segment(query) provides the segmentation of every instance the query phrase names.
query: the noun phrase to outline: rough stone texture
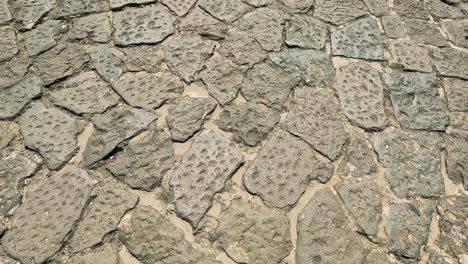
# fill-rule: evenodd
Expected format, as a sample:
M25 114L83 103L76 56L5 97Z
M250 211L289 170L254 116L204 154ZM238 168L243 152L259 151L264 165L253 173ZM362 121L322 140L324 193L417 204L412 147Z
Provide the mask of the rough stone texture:
M108 1L94 0L56 0L56 6L54 11L53 16L60 18L62 17L78 15L88 13L96 13L110 10L109 7Z
M314 263L361 264L364 257L364 250L358 235L352 230L337 198L330 189L325 189L318 192L315 196L303 210L299 216L297 230L296 264Z
M399 16L403 18L414 19L418 19L429 20L429 14L425 8L424 3L424 1L416 0L394 0L393 8Z
M109 0L110 7L113 9L119 9L127 5L142 4L147 4L154 3L158 0Z
M429 197L438 197L444 189L444 182L441 174L440 161L440 150L442 146L442 139L438 134L426 132L384 132L376 135L372 139L374 148L378 155L379 159L383 164L385 175L392 189L398 197L403 198L416 196Z
M219 119L217 123L219 128L225 131L232 132L234 135L234 140L241 142L249 146L255 146L257 145L266 138L280 120L280 116L277 111L261 104L246 103L244 104L232 104L225 106L219 117Z
M437 208L441 218L439 224L440 236L436 244L446 252L454 257L462 259L466 253L466 249L468 245L468 228L466 224L466 221L468 213L468 198L465 196L455 196L457 197L447 198L439 202ZM463 263L463 260L459 262Z
M353 132L349 137L349 143L346 149L338 171L341 174L346 176L349 175L353 177L361 177L375 173L377 170L377 166L374 160L372 155L372 151L367 144L365 136L362 132Z
M468 53L463 51L452 48L445 48L443 49L437 50L433 52L434 64L438 73L443 76L452 77L457 77L465 79L468 79Z
M396 68L400 68L407 71L416 71L429 73L432 72L432 60L430 54L430 50L411 41L405 40L399 40L390 42L389 49L391 56L389 62L389 66Z
M372 17L367 17L356 21L348 25L341 29L337 30L331 34L332 55L339 55L354 58L359 58L373 60L384 60L384 45L380 30L376 19Z
M443 78L443 85L445 89L445 94L447 98L448 104L448 109L451 111L457 111L468 112L468 81L463 80L455 78Z
M385 0L363 0L370 12L371 13L376 16L382 16L387 14L390 12L387 1Z
M29 55L31 56L35 56L43 52L48 50L56 45L58 40L63 32L67 28L66 24L62 21L58 20L49 20L39 25L33 30L27 33L25 39L25 46Z
M66 264L91 264L95 263L104 264L119 264L118 259L117 253L118 253L115 249L109 248L106 248L102 249L90 251L89 251L85 253L77 255L74 256L67 261Z
M441 22L441 25L444 31L447 32L448 37L450 41L456 45L461 47L468 48L468 39L467 41L468 33L467 29L468 27L468 20L457 21L451 20L449 21L445 21Z
M405 38L407 35L406 29L401 18L397 16L393 16L389 15L391 16L386 16L382 17L382 25L388 38L392 38L396 39L401 38Z
M26 147L36 150L46 159L47 166L51 169L57 169L66 163L74 154L77 149L78 150L76 136L79 131L78 123L74 118L55 108L47 106L40 102L32 105L19 119L19 127Z
M115 80L119 78L123 72L123 64L121 60L113 54L112 48L107 45L99 45L90 51L89 54L92 62L97 71L105 80L110 81Z
M351 122L366 129L379 130L384 128L387 123L387 117L385 113L383 104L384 98L383 86L381 82L379 72L368 63L360 62L348 64L340 69L341 72L336 79L334 86L339 96L342 111L348 118Z
M244 0L242 1L250 5L257 7L267 6L271 4L274 1L272 0Z
M462 184L467 191L468 189L468 143L466 140L450 137L446 137L445 141L446 145L446 149L447 153L445 162L448 176L454 183L458 184Z
M380 252L370 252L366 257L364 261L364 264L377 264L375 263L382 264L396 264L397 262L391 259L387 254Z
M16 0L10 2L10 6L15 18L19 23L20 28L27 30L32 28L48 11L52 9L53 1L47 0Z
M10 143L14 136L10 129L10 123L6 122L0 122L0 149L2 149L6 147Z
M51 177L45 180L39 185L27 194L25 199L22 204L13 216L12 227L2 240L3 246L7 253L18 259L24 263L42 263L52 256L60 249L65 238L79 219L82 211L90 197L92 188L96 182L87 175L86 171L73 166L65 168Z
M78 114L97 113L101 113L112 106L117 105L119 101L119 98L106 83L100 80L96 73L90 71L80 73L79 75L68 80L64 83L63 88L52 90L50 94L50 98L53 104L67 109Z
M0 62L0 89L6 88L17 83L21 81L21 80L25 75L27 73L29 64L29 59L23 54L18 56L7 62Z
M213 196L224 188L224 184L235 172L240 167L243 162L243 156L239 151L230 145L230 142L221 135L211 130L205 130L195 136L191 147L183 156L181 161L174 170L170 178L169 185L173 195L173 198L178 215L189 222L192 226L196 227L205 214L212 205Z
M327 25L319 20L309 16L305 15L295 15L289 21L288 19L286 34L286 41L285 41L288 46L304 48L318 49L322 49L324 48L328 33Z
M438 24L427 21L415 19L406 19L405 22L406 28L411 39L412 39L422 44L427 44L437 46L447 46L448 42L442 34L437 26Z
M18 46L17 40L16 33L14 28L9 26L4 26L0 27L0 34L2 37L0 40L0 46L1 44L2 48L0 51L0 61L7 61L13 58L18 52L19 51Z
M161 72L156 74L153 74L145 72L139 72L135 73L125 73L116 81L112 82L112 86L117 93L130 105L136 107L141 107L150 110L156 109L162 106L165 102L178 96L183 92L184 87L183 82L178 79L177 77L170 73Z
M406 258L419 259L421 251L421 247L425 245L428 239L431 219L434 209L433 205L421 203L421 204L406 203L400 204L391 204L388 218L385 224L385 231L388 236L388 247L391 252Z
M88 40L100 43L105 43L110 41L112 32L110 18L105 14L101 13L99 14L93 14L75 19L73 22L73 25L68 34L69 38L79 40Z
M313 5L315 2L315 0L281 0L282 3L287 7L288 11L295 13L304 12L306 12L311 9Z
M137 46L132 46L124 48L120 50L123 54L121 57L121 59L124 63L128 71L132 72L141 71L145 71L151 73L156 73L160 71L160 67L163 60L164 56L162 49L158 46L139 45Z
M239 199L235 199L227 209L221 213L215 233L225 252L229 256L238 263L250 263L257 264L278 263L289 254L292 247L289 226L289 220L287 217L286 212L278 209L270 209L259 202L253 200Z
M460 18L464 18L465 16L458 6L454 5L449 2L452 0L426 0L425 2L425 6L428 11L432 16L433 18L438 19L450 18L455 19Z
M296 89L294 94L292 107L286 119L286 127L291 133L300 137L310 144L315 149L334 161L340 152L342 147L346 140L346 135L341 123L342 118L340 114L338 102L330 91L322 88L317 88L303 87L305 88Z
M24 79L19 83L9 88L4 89L0 89L0 119L10 119L15 117L24 109L26 105L30 103L32 99L36 98L40 96L42 91L42 86L41 82L39 78L35 76L31 76Z
M438 80L435 75L418 73L402 73L400 74L385 74L383 78L391 93L391 97L394 113L401 126L405 128L431 130L445 130L449 123L447 111L446 107L439 93L438 89L440 85Z
M233 22L241 17L253 8L240 0L233 0L229 1L219 0L198 0L198 6L203 9L214 17L222 21L229 23Z
M0 0L0 24L2 24L11 21L12 17L12 15L9 9L8 4L8 0Z
M211 39L217 40L225 38L228 30L228 26L226 24L212 16L199 7L195 7L192 11L182 19L179 25L178 29L182 31L193 31L197 32L201 35Z
M197 132L201 129L204 122L208 117L216 108L216 103L208 97L181 97L175 105L169 108L166 120L171 132L171 139L178 142L185 142Z
M154 129L140 137L132 139L122 152L117 153L111 161L106 167L113 175L133 188L140 189L147 191L151 191L155 187L161 185L163 176L167 173L174 163L173 152L173 146L168 135L162 129Z
M114 38L114 44L122 46L127 46L133 44L143 44L158 43L162 41L174 32L173 20L169 12L162 8L157 6L152 7L126 9L123 11L113 13L113 25L115 29Z
M189 11L195 4L198 0L161 0L161 3L165 5L174 12L180 17L185 16Z
M360 0L316 0L315 5L314 16L319 19L337 25L341 25L363 16L367 13L367 9L364 3Z
M241 65L247 65L250 67L259 62L265 59L266 55L263 51L261 47L255 39L242 30L233 28L228 31L226 39L222 42L219 49L219 53L221 54L235 63Z
M294 205L301 196L309 182L313 180L325 183L331 178L333 171L333 167L332 163L321 158L313 149L300 139L283 130L279 129L272 133L272 136L261 150L244 175L244 183L248 191L261 196L264 201L277 207L282 207Z
M449 114L450 126L448 132L448 133L461 137L468 139L468 113L464 112L453 112Z
M20 262L12 258L5 253L3 249L0 249L0 260L2 264L21 264Z

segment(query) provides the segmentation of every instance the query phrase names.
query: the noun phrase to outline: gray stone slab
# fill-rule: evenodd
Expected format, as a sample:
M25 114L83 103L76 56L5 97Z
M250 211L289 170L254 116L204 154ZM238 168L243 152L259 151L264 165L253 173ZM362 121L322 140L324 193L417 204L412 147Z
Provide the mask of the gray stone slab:
M451 111L455 111L468 112L468 81L456 78L443 78L443 85L445 90L445 94L448 102L448 109Z
M10 143L14 136L14 135L11 130L11 124L8 122L0 122L0 149L2 149L6 147Z
M338 172L342 175L347 176L357 177L361 177L372 174L377 172L377 165L372 155L373 151L367 144L366 138L362 132L358 131L350 133L349 138L349 143L346 148L342 159L340 165Z
M94 249L90 251L84 252L86 253L76 255L68 259L64 262L59 264L91 264L95 263L104 264L119 264L118 253L116 249L110 248L105 248L103 249Z
M29 64L29 60L26 54L24 53L20 55L7 62L0 62L0 89L6 88L11 86L21 81L22 79L28 71Z
M247 65L251 67L255 64L263 60L267 57L266 52L264 52L258 42L251 36L242 30L234 28L230 28L228 32L226 38L220 43L219 53L230 60L239 65Z
M285 41L288 46L304 48L319 49L323 49L328 36L328 30L327 25L319 20L309 16L305 15L295 15L288 20L287 24L286 37L286 41Z
M425 8L424 1L414 0L395 0L393 6L394 11L401 17L406 19L418 19L429 20L430 16L428 12Z
M386 253L374 251L367 255L364 261L364 264L377 264L375 263L382 264L394 264L398 263L396 261L392 259Z
M304 12L304 13L310 10L313 6L315 2L315 0L281 0L281 1L286 7L286 8L289 12L296 13Z
M447 131L449 134L468 139L468 113L464 112L451 112L449 115L450 125L448 130Z
M468 228L466 224L466 220L468 216L468 198L462 195L444 199L438 203L437 210L440 216L439 224L440 232L440 236L436 243L438 246L448 254L459 260L459 262L463 262L464 255L466 255L466 249L468 245Z
M109 2L111 9L119 9L123 7L128 5L143 4L149 4L154 3L158 0L109 0Z
M59 18L77 15L81 15L91 13L97 13L107 11L110 9L108 1L96 0L56 0L55 7L52 13L53 17Z
M445 49L435 50L433 54L434 64L436 68L438 73L443 76L452 77L457 77L459 78L468 79L468 53L461 50L456 49L452 48L443 48Z
M36 23L49 11L53 8L53 2L49 0L16 0L10 2L10 6L15 18L19 23L20 28L27 30L33 28Z
M461 10L458 5L454 5L454 4L449 2L452 0L427 0L423 3L425 3L426 10L431 14L433 18L438 19L444 19L448 18L455 19L464 18L465 16Z
M14 28L10 26L3 26L1 27L0 28L0 34L2 37L0 40L0 45L2 48L0 51L0 62L3 61L7 61L11 59L19 52L16 34L16 32Z
M406 29L403 23L403 21L400 17L391 15L387 15L389 16L383 16L382 19L382 25L384 29L385 33L388 38L392 38L396 39L401 38L405 38L407 35Z
M11 119L15 117L34 99L40 96L42 92L42 86L41 82L39 78L35 76L25 77L25 79L19 83L9 88L3 89L0 90L0 119Z
M121 53L120 58L124 63L128 71L132 72L141 71L145 71L151 73L155 73L159 72L162 63L164 59L164 55L162 50L160 46L142 45L134 46L127 47L120 49Z
M468 162L468 141L461 139L453 137L446 137L445 139L447 155L446 154L445 160L447 171L448 176L450 180L456 184L462 184L467 191L468 189L468 169L466 165Z
M261 7L270 5L273 1L274 0L244 0L242 1L250 5L257 7Z
M65 22L58 20L49 20L39 25L33 30L27 33L25 37L25 46L29 55L31 56L35 56L43 52L48 50L56 45L58 40L63 32L67 30L67 26Z
M186 15L190 10L197 2L197 0L161 0L161 3L165 5L180 17L182 17Z
M76 40L86 40L90 42L106 43L111 40L112 29L110 19L108 15L104 13L100 13L98 14L92 14L82 17L77 18L73 20L73 25L67 35L69 39Z
M336 25L341 25L349 22L363 16L367 13L367 9L365 5L362 0L315 0L315 7L313 15L317 18L326 22L329 22Z
M224 22L231 23L238 19L248 12L253 9L253 8L248 5L240 0L233 0L229 1L219 0L198 0L198 6L203 9L214 17Z
M390 12L387 1L385 0L363 0L370 12L372 14L376 16L382 16L387 14Z
M405 19L405 23L408 34L411 39L421 44L425 44L442 47L444 46L448 46L448 42L441 32L437 24L432 22L416 19Z
M389 63L390 67L399 68L409 71L416 71L429 73L432 72L432 59L430 55L430 50L412 41L406 40L397 40L389 43L389 49L390 55Z
M10 11L8 3L8 0L0 0L0 24L2 24L11 21L12 17L11 11Z
M89 54L91 61L99 74L106 80L110 82L119 78L122 74L124 69L122 61L118 57L113 54L112 48L108 45L103 44L96 47L91 50Z
M225 23L215 18L202 9L197 6L187 15L181 19L178 29L182 31L194 31L210 39L217 40L223 39L227 36L228 27Z
M443 30L447 33L448 37L449 40L454 44L461 47L468 48L468 38L467 40L468 34L467 30L468 26L468 20L450 20L446 21L442 21L440 24Z

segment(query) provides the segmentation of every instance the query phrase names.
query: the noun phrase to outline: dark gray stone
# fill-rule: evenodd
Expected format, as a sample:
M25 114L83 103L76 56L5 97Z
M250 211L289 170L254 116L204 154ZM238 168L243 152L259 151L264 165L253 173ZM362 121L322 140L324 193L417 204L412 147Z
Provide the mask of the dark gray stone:
M424 1L416 0L394 0L393 8L400 17L407 19L418 19L429 20L430 17L429 14L425 8Z
M195 4L198 0L161 0L161 3L165 5L180 17L182 17L186 15Z
M367 13L367 9L365 5L362 0L316 0L315 3L314 17L315 17L326 22L329 22L336 25L341 25L349 22L363 16Z
M288 20L287 26L286 37L286 41L285 41L288 46L304 48L319 49L323 49L328 35L328 29L326 24L312 17L305 15L295 15Z
M362 132L352 132L349 137L349 144L345 150L344 155L339 168L339 173L345 176L349 175L353 177L361 177L375 173L377 171L377 167L376 163L373 158L372 154L372 150L367 144L365 136Z
M447 153L445 163L446 163L447 173L450 180L457 184L462 184L467 191L468 189L468 141L462 139L451 137L446 137L445 141L446 145L446 149Z
M405 38L407 35L406 29L401 18L397 16L394 16L390 15L388 16L383 16L382 19L382 24L387 37L396 39L401 38Z
M11 9L13 13L15 18L19 23L20 28L27 30L33 28L36 23L49 11L53 8L53 2L48 0L16 0L10 2Z
M415 19L405 19L405 23L407 31L411 39L421 44L427 44L442 47L448 45L448 42L442 34L438 26L438 24L431 22L423 20Z
M33 30L25 34L25 46L29 55L31 56L35 56L43 52L48 50L56 45L63 32L68 28L65 22L58 20L49 20L39 25Z
M0 38L0 45L2 48L0 51L0 62L3 61L7 61L11 59L19 52L17 40L16 33L14 28L10 26L3 26L1 27L0 28L0 34L3 38Z
M468 81L463 80L455 78L443 78L443 85L445 89L445 94L447 98L448 104L448 109L451 111L455 111L468 112Z
M436 243L443 250L452 256L457 259L460 258L459 263L463 263L463 259L466 255L466 250L468 246L468 227L466 223L466 220L468 216L468 197L463 195L444 199L438 203L437 209L440 216L439 224L440 236Z
M203 9L214 17L224 22L230 23L233 22L241 17L253 8L240 0L233 0L229 1L219 0L198 0L198 6Z
M419 45L414 42L406 40L398 40L390 42L389 49L391 56L389 62L390 67L399 68L409 71L416 71L429 73L432 72L432 60L430 54L430 50L427 48Z
M123 64L121 60L113 54L112 48L107 45L99 45L91 50L89 53L92 62L97 71L105 80L110 81L116 80L120 77L123 72Z
M9 88L4 89L0 89L0 119L10 119L16 117L25 107L28 104L34 99L40 96L42 92L42 86L41 82L39 78L35 76L31 76L24 79L19 83Z
M0 89L6 88L11 86L21 81L28 71L29 64L29 60L26 54L24 53L20 55L7 62L0 62Z
M73 21L73 25L68 34L68 38L75 40L87 40L100 43L105 43L111 40L112 29L110 19L108 15L104 13L100 13L98 14L92 14L83 17L77 18Z
M464 52L464 51L453 48L445 48L443 49L435 50L433 54L434 64L436 67L438 73L443 76L452 77L457 77L465 79L468 79L468 53Z

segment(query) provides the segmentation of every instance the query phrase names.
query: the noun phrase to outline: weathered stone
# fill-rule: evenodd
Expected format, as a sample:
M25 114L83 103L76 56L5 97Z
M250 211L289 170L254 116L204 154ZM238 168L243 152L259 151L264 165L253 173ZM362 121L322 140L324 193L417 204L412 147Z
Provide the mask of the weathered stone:
M9 2L15 18L19 23L21 29L31 29L48 11L52 9L53 2L48 0L17 0Z
M375 135L372 139L375 150L384 167L385 175L392 189L398 197L402 198L418 196L427 197L438 197L444 189L444 182L441 174L440 161L440 150L442 146L442 139L438 134L426 132L386 132Z
M468 48L468 30L467 32L468 24L468 20L450 20L448 21L443 21L442 20L441 25L443 29L447 34L450 41L456 45L461 47Z
M429 234L430 224L434 207L429 204L421 204L403 203L401 204L391 204L390 209L389 216L385 225L385 230L388 236L388 247L391 252L406 258L419 259L421 251L421 247L426 244Z
M372 150L368 147L365 136L362 132L353 132L349 137L349 143L345 151L344 156L340 164L339 173L346 176L349 175L353 177L361 177L375 173L377 171L377 167L372 155Z
M462 139L451 137L446 137L445 144L446 142L446 149L447 153L445 162L446 162L447 173L449 178L456 184L462 184L467 191L468 189L468 167L465 165L468 164L468 142Z
M424 1L416 0L394 0L393 9L397 12L399 16L406 19L406 18L411 19L418 19L429 20L430 17L429 14L425 8Z
M447 111L446 107L439 93L438 89L440 84L435 75L431 74L409 72L398 74L384 74L384 81L390 90L392 103L395 116L402 127L411 129L438 130L445 130L449 123Z
M113 25L115 29L114 38L114 42L116 45L127 46L133 44L154 44L162 41L174 32L173 20L169 12L162 8L157 6L153 6L151 7L126 9L119 12L113 13Z
M441 252L431 252L430 256L427 262L427 264L455 264L447 255Z
M225 38L228 30L228 26L222 22L210 15L202 9L196 6L188 15L183 18L177 28L181 31L193 31L197 32L201 35L211 39L217 40Z
M164 175L167 173L174 163L172 142L167 134L162 129L154 129L140 137L133 138L122 152L116 154L107 166L107 169L116 177L133 188L140 189L147 191L151 191L155 187L160 186Z
M233 22L241 17L252 9L251 7L240 0L233 0L229 1L219 0L198 0L198 6L206 11L216 18L224 22L230 23Z
M468 228L466 221L468 214L468 197L463 195L444 199L438 204L437 208L440 216L439 224L440 236L436 244L446 252L456 258L462 258L466 257L466 250L468 246ZM462 259L459 263L463 263Z
M49 20L39 25L33 30L27 33L25 39L25 46L29 55L31 56L35 56L43 52L48 50L56 45L58 40L60 36L67 27L63 21L57 20Z
M427 72L428 73L432 72L432 61L429 49L425 47L417 45L417 44L411 41L405 40L399 40L390 42L389 49L391 56L389 62L390 67L401 68L404 70L411 71Z
M432 16L434 18L442 19L449 18L455 19L460 18L464 18L464 14L463 13L458 7L458 6L447 3L451 0L426 0L424 3L426 8ZM459 20L458 23L460 22Z
M129 224L125 227L120 235L120 239L132 254L138 258L143 264L164 263L191 264L220 264L220 263L203 254L198 250L192 247L190 243L184 238L184 233L175 226L163 215L158 212L154 209L148 206L138 206L133 214Z
M340 152L343 145L346 141L346 135L341 123L342 118L340 114L338 101L331 91L321 88L317 88L303 87L305 88L296 89L293 98L293 106L286 119L286 127L291 133L300 137L310 144L315 149L334 161Z
M465 79L468 79L468 53L457 49L451 48L443 48L445 49L435 50L433 54L434 61L434 65L435 65L438 73L443 76L453 77L457 77Z
M47 165L50 169L57 169L66 163L74 154L78 148L76 136L79 131L78 123L75 119L55 108L49 107L40 102L32 105L19 119L19 127L26 147L36 150L45 158Z
M85 253L78 255L76 255L69 259L64 263L59 263L62 264L91 264L95 263L104 264L119 264L118 259L118 253L116 249L110 248L103 248L105 249L100 249L98 250L94 249Z
M149 4L154 3L158 0L109 0L109 2L111 9L119 9L127 5L144 4Z
M215 46L215 41L207 40L197 34L190 32L186 32L178 35L171 39L164 48L165 59L167 64L171 70L186 82L190 82L194 81L194 74L202 69L205 62L212 54Z
M119 50L124 54L121 58L125 65L128 71L134 72L141 71L145 71L151 73L156 73L160 71L160 67L164 58L163 52L160 46L138 45L124 48Z
M59 18L69 16L84 14L91 13L97 13L109 10L109 5L108 1L96 0L56 0L56 6L52 16Z
M363 0L370 12L371 13L376 16L382 16L388 14L390 11L386 0Z
M314 17L333 24L338 25L344 24L349 22L355 19L363 16L367 13L367 9L364 3L360 0L316 0L315 3Z
M288 10L289 10L295 13L304 12L305 12L309 11L315 2L315 0L281 0L281 2L285 4Z
M151 110L161 107L166 101L176 97L183 92L184 86L182 81L181 81L175 76L170 73L161 72L156 74L153 74L145 72L137 72L135 73L125 73L116 81L112 82L112 86L117 93L130 105L136 107L140 107Z
M275 126L280 120L279 112L266 106L261 104L246 103L244 104L231 104L224 107L223 112L221 112L219 119L217 123L219 128L225 131L232 132L235 140L243 143L249 146L255 146L265 139Z
M366 129L376 130L384 129L387 123L387 117L384 110L384 97L383 86L381 82L379 72L369 64L364 62L355 62L340 68L341 74L338 74L334 87L337 91L340 101L342 111L351 122Z
M253 68L248 71L245 79L242 85L242 94L247 100L253 103L261 103L276 109L280 110L289 95L291 90L298 85L297 79L283 71L277 66L266 63L255 64Z
M271 209L265 206L258 201L241 198L232 201L230 206L226 210L222 212L217 226L215 232L217 238L227 255L235 261L239 263L268 264L266 263L279 263L289 254L292 247L291 237L290 239L289 219L284 211L277 209Z
M438 27L438 24L432 22L416 19L406 19L405 22L406 28L410 38L421 44L427 44L441 47L446 45L447 47L448 43Z
M367 17L356 21L342 28L337 30L331 34L332 55L341 55L346 57L367 59L374 60L384 60L384 45L380 30L376 19L372 17Z
M331 162L320 159L318 153L300 139L283 130L277 129L272 135L266 144L260 151L244 175L244 183L248 191L261 196L264 201L277 207L284 207L294 205L303 193L306 187L310 181L318 181L324 183L328 181L331 177L333 172L333 166Z
M167 118L166 116L166 121L170 129L172 140L180 142L184 142L186 141L202 128L203 124L208 117L216 108L216 103L208 97L181 97L175 105L169 108Z
M450 126L447 133L468 139L468 113L466 112L452 112L449 114Z
M312 17L305 15L295 15L288 21L287 25L286 37L286 41L285 41L288 46L304 48L318 49L322 49L324 48L328 33L327 25L324 23Z
M256 40L251 36L242 30L233 28L228 31L226 39L222 41L219 49L219 53L230 60L237 64L242 65L247 65L250 67L266 58L266 54Z
M75 19L71 28L68 35L70 39L83 40L87 40L101 43L105 43L110 41L112 32L110 19L107 15L103 13L93 14Z
M364 258L364 249L358 236L352 229L348 220L341 207L337 198L330 189L325 189L318 192L313 199L304 209L299 216L297 231L297 239L296 260L297 264L314 263L360 264Z
M18 56L7 62L0 62L0 89L6 88L11 86L21 81L24 76L28 72L29 60L26 54L22 54Z
M447 98L448 104L448 109L451 111L457 111L468 112L468 81L463 80L455 78L443 78L443 85L445 89L445 94Z
M3 249L0 248L0 263L5 264L21 264L20 262L12 258L5 253Z
M407 35L406 29L401 18L397 16L394 16L390 15L388 16L383 16L382 19L382 24L387 37L396 39L401 38L405 38Z
M0 0L0 24L2 24L11 21L12 17L11 13L8 6L8 0Z
M211 130L205 130L195 136L191 148L183 155L182 159L171 175L169 185L172 192L177 214L191 223L195 228L211 206L214 195L222 190L226 181L233 175L243 162L243 156L239 151L230 145L230 142L221 135Z
M30 103L32 99L39 97L41 94L42 86L41 82L39 78L35 76L31 76L26 78L19 83L9 88L4 89L0 89L0 119L10 119L15 117L24 109L26 105Z
M274 0L244 0L242 1L250 5L257 7L261 7L270 5L273 1Z
M11 59L19 52L17 40L16 33L14 28L9 26L4 26L0 27L0 35L2 36L0 39L0 45L3 49L0 49L0 61L7 61Z
M18 259L24 263L42 263L54 255L61 247L66 237L70 232L78 220L90 197L91 191L96 182L87 175L86 171L73 166L65 168L51 177L45 180L33 190L28 192L25 199L13 216L12 227L2 240L3 246L7 253Z
M114 55L111 47L103 44L96 47L89 52L90 57L93 64L97 71L105 80L110 81L116 80L120 77L123 72L123 63L119 58Z
M103 114L95 115L92 119L96 129L91 136L88 141L84 151L84 161L87 166L91 165L104 158L113 151L115 147L123 141L134 136L143 130L152 122L158 118L151 113L147 112L143 110L126 106L112 108Z
M106 183L95 190L97 195L97 196L87 208L80 223L75 231L73 236L69 243L69 245L74 253L101 243L105 235L117 229L117 226L124 214L135 206L138 200L138 195L129 192L116 184L110 183Z
M185 16L189 11L195 4L198 0L161 0L161 3L165 5L174 12L180 17Z
M367 255L364 261L364 264L396 264L397 262L391 259L387 254L380 252L373 251Z
M0 122L0 149L2 149L6 147L10 143L14 136L14 135L10 129L10 124L7 122Z

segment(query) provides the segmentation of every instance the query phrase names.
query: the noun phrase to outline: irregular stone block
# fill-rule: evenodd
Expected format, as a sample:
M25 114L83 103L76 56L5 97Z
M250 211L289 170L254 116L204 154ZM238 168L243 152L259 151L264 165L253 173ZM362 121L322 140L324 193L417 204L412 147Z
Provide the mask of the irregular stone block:
M222 21L227 23L231 23L237 20L252 9L251 7L240 0L233 0L229 1L219 0L198 0L198 6L216 18Z
M3 249L0 248L0 262L3 264L21 264L20 262L12 258L5 253Z
M53 8L53 2L48 0L16 0L10 2L10 5L15 18L19 23L20 28L26 30L33 28L36 23L49 11Z
M363 16L367 14L367 9L364 3L360 0L316 0L315 3L314 17L315 17L326 22L329 22L336 25L341 25L349 22Z
M418 196L427 197L438 197L444 190L444 182L441 174L440 161L440 152L442 145L442 139L438 134L426 132L385 132L376 135L372 139L373 144L378 156L384 167L385 175L392 189L398 197L403 198Z
M447 98L448 104L448 109L451 111L455 111L468 112L468 81L463 80L455 78L443 78L443 85L445 89L445 94Z
M390 11L386 0L363 0L370 12L371 13L376 16L382 16L388 14Z
M244 104L231 104L226 106L221 113L217 123L219 128L225 131L232 132L235 140L243 143L249 146L255 146L257 145L266 138L280 120L279 112L266 106L261 104L246 103Z
M226 39L222 41L218 52L228 59L239 65L247 65L250 67L266 58L266 53L262 49L262 48L254 38L242 30L232 28L228 31Z
M368 17L356 21L342 28L337 30L331 34L332 55L339 55L354 58L359 58L373 60L384 60L384 46L382 37L376 19L372 17Z
M68 34L68 38L76 40L87 40L101 43L105 43L110 41L112 32L110 20L107 14L102 13L98 14L92 14L82 17L78 18L73 21L73 25Z
M445 141L447 154L445 160L447 171L448 176L450 180L457 184L462 184L467 191L468 189L468 167L465 165L468 164L468 142L462 139L451 137L446 137Z
M443 49L435 50L433 54L434 64L436 67L438 73L443 76L452 77L457 77L465 79L468 79L468 53L457 49L451 48L445 48Z
M401 126L405 128L431 130L445 130L449 123L447 111L446 107L439 93L438 89L440 84L435 75L409 72L410 73L392 74L384 74L383 78L391 93L391 97L394 113Z
M221 135L211 130L205 130L195 136L191 148L183 155L182 159L171 175L169 185L172 192L176 210L179 216L188 221L195 228L211 206L214 195L222 190L226 181L233 175L243 162L243 156L238 150L231 146L230 142Z
M364 264L377 264L375 263L382 264L397 264L397 262L393 260L386 254L381 252L377 252L373 251L367 255L364 261Z
M438 203L437 209L440 216L439 224L440 236L436 243L442 249L449 254L456 258L460 258L462 264L462 259L466 254L466 249L468 245L468 228L466 224L466 220L468 216L468 198L464 195L444 199Z
M199 7L195 7L189 14L182 18L177 28L181 31L194 31L201 35L214 40L224 39L226 36L228 30L228 26L226 24L212 16Z
M319 20L309 16L305 15L295 15L288 21L287 25L286 37L286 41L285 41L288 46L304 48L319 49L323 49L325 45L326 40L328 36L328 32L327 25Z
M288 115L285 123L288 131L297 136L301 137L315 149L326 156L334 161L340 152L342 147L346 141L346 135L341 122L343 118L341 118L338 101L331 91L321 88L317 88L303 87L305 88L295 89L292 108Z
M4 26L0 27L0 35L2 36L0 39L0 45L2 48L0 51L0 61L7 61L11 59L19 52L17 40L16 33L14 28L9 26Z
M0 24L2 24L11 21L12 17L11 13L8 6L8 0L0 0Z
M6 147L10 143L14 136L10 129L10 123L6 122L0 122L0 149L2 149Z
M55 108L47 106L40 102L32 105L19 119L19 127L26 147L36 150L45 158L47 165L50 169L57 169L66 163L74 155L78 148L76 136L79 132L78 122L70 116Z
M161 0L161 3L165 5L174 12L180 17L185 16L189 11L195 4L198 0Z
M468 48L468 20L461 20L463 21L457 20L449 20L447 21L443 21L442 20L441 25L443 29L447 34L450 41L456 45L461 47Z
M288 10L289 11L294 13L305 12L309 11L312 7L315 2L315 0L281 0L281 2L285 5Z
M96 0L56 0L56 6L52 15L58 18L64 17L84 14L91 13L98 13L110 10L108 1Z
M201 129L203 124L208 117L216 108L216 103L208 97L181 97L175 105L169 108L166 120L171 132L171 136L172 140L180 142L185 142L197 132Z
M458 6L450 3L450 0L426 0L424 3L426 8L433 18L440 19L444 19L448 18L455 19L460 18L464 18L465 16ZM458 23L460 22L459 20Z
M117 264L119 263L118 258L118 253L116 249L110 248L103 248L105 249L100 249L98 250L94 249L85 253L73 256L64 263L62 264L90 264L94 263L105 264Z
M28 71L29 64L29 60L26 54L24 53L20 55L7 62L0 62L0 89L6 88L11 86L21 81L22 79Z
M313 149L300 139L283 130L277 129L272 135L265 145L260 151L244 175L244 183L248 191L258 195L266 202L276 207L284 207L294 205L299 199L305 190L310 181L319 181L323 183L327 182L331 178L333 171L333 166L331 162L320 159L318 154Z
M66 25L63 21L57 20L49 20L39 25L33 30L27 33L25 39L25 44L27 51L30 56L35 56L43 52L48 50L56 45L58 40L63 32L67 29Z
M431 254L428 260L427 264L451 264L455 263L454 261L450 259L447 255L441 252L431 252Z
M116 80L120 77L123 72L123 64L121 60L113 54L112 48L107 45L99 45L90 51L89 54L92 62L97 71L105 80L110 81Z
M468 113L462 112L451 112L449 116L450 123L450 127L447 131L449 134L461 137L468 139Z
M158 46L139 45L137 46L132 46L120 49L123 54L121 57L121 59L124 63L128 71L133 72L141 71L145 71L151 73L156 73L160 71L160 67L164 59L164 55L162 49Z
M158 0L109 0L109 2L111 9L119 9L127 5L144 4L149 4L154 3Z
M425 47L417 45L417 44L411 41L405 40L399 40L390 42L389 49L391 56L389 62L390 67L401 68L404 70L413 71L425 72L429 73L432 72L432 61L429 49Z
M373 150L368 147L365 136L362 132L352 132L349 137L349 143L346 149L338 171L341 174L347 176L349 175L353 177L361 177L375 173L377 171L377 167L372 155Z
M169 12L162 8L157 6L153 6L151 7L126 9L123 11L113 13L113 25L115 29L114 38L114 44L122 46L127 46L133 44L155 44L162 41L174 32L173 20Z
M418 19L429 20L430 16L426 9L425 8L424 1L416 0L394 0L393 7L394 11L396 11L400 17L404 18L413 19Z
M242 1L250 5L257 7L261 7L270 5L273 1L274 0L244 0Z
M410 38L421 44L427 44L442 47L448 45L448 42L442 34L437 24L432 22L416 19L406 19L405 22L406 28Z
M3 89L0 90L0 119L10 119L15 117L35 98L39 97L42 92L42 86L41 82L39 78L35 76L31 76L26 78L19 83L9 88Z
M74 166L63 169L51 177L45 180L33 190L27 193L26 197L22 204L14 214L12 222L12 227L2 240L3 247L8 254L25 263L43 263L59 251L66 237L72 230L78 220L90 197L92 189L96 182L95 180L91 179L85 171Z
M382 24L387 37L396 39L401 38L405 38L407 35L406 29L401 18L397 16L394 16L390 15L388 16L383 16L382 19Z

